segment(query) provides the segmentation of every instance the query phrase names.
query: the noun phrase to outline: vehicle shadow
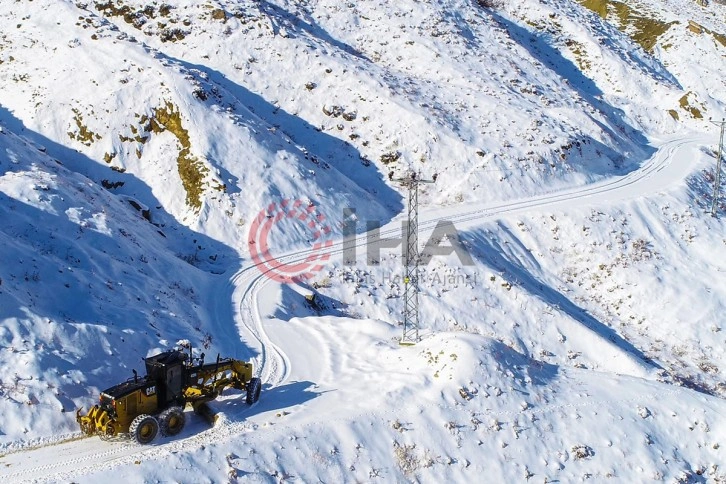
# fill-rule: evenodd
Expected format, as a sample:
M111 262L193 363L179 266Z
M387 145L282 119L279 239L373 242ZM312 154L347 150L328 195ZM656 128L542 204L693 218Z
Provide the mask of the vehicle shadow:
M253 415L290 408L307 402L319 396L322 392L315 391L316 384L310 381L296 381L273 387L264 384L259 401L252 405L248 405L245 400L245 392L233 390L224 391L226 398L207 403L214 412L222 414L230 421L242 421Z

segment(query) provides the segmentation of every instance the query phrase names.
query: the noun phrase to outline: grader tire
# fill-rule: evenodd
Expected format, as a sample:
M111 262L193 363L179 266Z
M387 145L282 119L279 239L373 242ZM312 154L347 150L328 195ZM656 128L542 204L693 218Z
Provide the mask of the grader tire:
M159 423L154 417L146 414L141 414L133 420L129 428L129 434L134 440L140 444L147 444L154 440L158 433L159 429Z
M182 408L177 406L175 407L171 407L165 410L160 414L159 419L160 429L163 436L173 436L179 434L182 430L184 428L186 419Z
M256 403L259 399L261 391L261 381L258 377L253 377L248 381L246 389L247 392L246 397L246 403L250 405Z
M108 423L105 428L106 429L102 429L99 433L99 436L101 440L108 441L115 437L117 433L113 423Z

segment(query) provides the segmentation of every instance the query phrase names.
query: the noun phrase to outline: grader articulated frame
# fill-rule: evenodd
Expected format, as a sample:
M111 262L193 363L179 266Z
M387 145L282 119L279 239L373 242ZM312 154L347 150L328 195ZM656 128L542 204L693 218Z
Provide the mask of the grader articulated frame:
M77 420L83 433L90 435L96 434L108 438L127 433L140 444L150 443L161 430L162 435L172 436L180 433L186 423L184 408L189 404L195 412L203 416L213 423L216 418L207 403L217 398L224 389L233 388L246 391L246 403L253 404L260 398L261 380L253 376L253 369L250 363L218 356L216 362L204 364L203 358L197 358L198 364L193 364L194 358L180 350L170 350L145 359L146 376L140 378L134 370L134 377L101 392L98 405L94 405L86 415L82 415L82 409L77 410Z

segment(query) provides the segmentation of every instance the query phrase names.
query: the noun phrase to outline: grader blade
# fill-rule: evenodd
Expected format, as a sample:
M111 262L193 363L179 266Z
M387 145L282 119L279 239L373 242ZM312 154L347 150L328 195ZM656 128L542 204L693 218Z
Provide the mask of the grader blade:
M194 358L190 346L182 346L189 349L189 355L180 349L165 351L144 359L147 374L141 377L134 369L133 377L100 392L98 403L89 409L85 416L80 408L76 413L76 419L82 432L88 435L97 435L105 439L126 434L141 445L152 441L158 433L168 437L178 434L184 426L184 408L189 405L213 427L218 420L218 416L208 403L216 399L225 389L232 388L245 392L246 403L252 405L260 396L261 383L259 378L253 376L253 364L231 358L222 358L218 355L214 362L204 364L204 355Z
M217 422L218 416L210 406L205 402L204 403L200 403L194 406L194 411L196 414L202 416L212 427Z

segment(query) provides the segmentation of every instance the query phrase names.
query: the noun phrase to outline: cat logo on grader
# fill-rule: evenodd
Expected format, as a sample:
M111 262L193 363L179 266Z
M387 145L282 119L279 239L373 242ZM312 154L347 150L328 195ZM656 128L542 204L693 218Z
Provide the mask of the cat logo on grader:
M203 364L203 355L194 365L191 350L189 355L180 350L170 350L145 359L146 377L139 377L134 370L134 377L101 392L99 404L92 407L86 415L81 415L82 409L77 410L77 420L83 433L90 435L99 434L103 439L126 433L140 444L147 444L155 438L159 431L166 436L177 435L183 428L186 421L183 409L189 404L194 410L214 424L215 416L206 403L215 399L224 389L229 387L246 391L246 403L252 404L258 401L261 389L261 380L253 376L252 364L229 358L217 358L216 362Z

